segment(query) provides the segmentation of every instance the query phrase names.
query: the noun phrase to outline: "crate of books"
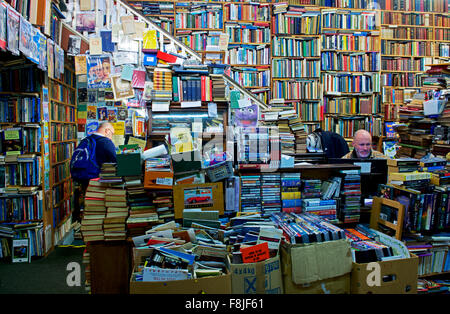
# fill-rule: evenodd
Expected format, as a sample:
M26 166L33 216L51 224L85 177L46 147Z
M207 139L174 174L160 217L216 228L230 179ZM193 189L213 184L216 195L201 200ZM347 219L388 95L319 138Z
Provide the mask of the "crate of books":
M350 293L350 275L352 264L349 243L346 241L344 231L316 215L312 214L305 214L285 213L281 212L274 215L275 220L284 233L286 240L282 242L280 250L283 281L284 290L286 294L339 294Z
M219 252L213 248L199 245L195 247L193 254L182 252L178 250L170 249L162 247L144 248L133 248L133 270L130 281L130 294L231 294L231 275L229 271L228 259L225 257L224 262L212 261L201 257L210 254L217 254L222 255L226 250Z
M417 294L418 267L418 257L410 253L404 243L377 230L371 229L364 225L358 225L353 229L345 229L347 237L351 243L352 251L351 294Z

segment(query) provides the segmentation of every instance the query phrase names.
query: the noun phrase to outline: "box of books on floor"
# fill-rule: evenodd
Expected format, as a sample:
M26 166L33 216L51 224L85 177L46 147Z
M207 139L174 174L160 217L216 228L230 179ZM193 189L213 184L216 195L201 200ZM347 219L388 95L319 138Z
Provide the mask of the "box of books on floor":
M281 244L280 252L284 291L287 294L339 294L350 293L350 274L352 267L352 262L350 252L350 244L346 240L344 230L333 225L316 214L303 213L299 214L281 212L271 216L278 226L283 231L284 239Z
M351 244L352 250L352 258L353 262L351 276L351 294L417 294L418 266L418 257L410 252L404 243L381 232L360 224L353 229L345 229L346 235Z
M130 281L130 294L231 294L231 277L227 247L217 236L219 229L206 227L201 225L195 224L188 228L183 228L173 220L166 223L157 225L147 231L145 235L133 237L133 269Z
M282 235L282 232L270 218L270 215L260 214L248 214L244 213L230 219L229 227L226 233L225 241L231 249L231 268L232 294L283 294L283 287L279 251L279 247Z

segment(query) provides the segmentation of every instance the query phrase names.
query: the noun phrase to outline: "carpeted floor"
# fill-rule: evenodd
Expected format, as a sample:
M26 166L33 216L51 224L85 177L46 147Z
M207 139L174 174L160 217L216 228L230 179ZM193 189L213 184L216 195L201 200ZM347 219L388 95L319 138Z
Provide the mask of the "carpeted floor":
M34 260L30 263L0 263L0 294L85 294L89 293L85 289L85 268L82 262L82 258L84 247L72 246L57 246L47 257ZM68 264L73 262L78 263L80 272L77 272L78 267L75 263L75 268L71 268L67 269ZM76 284L71 286L66 282L68 281ZM80 280L78 285L78 277Z

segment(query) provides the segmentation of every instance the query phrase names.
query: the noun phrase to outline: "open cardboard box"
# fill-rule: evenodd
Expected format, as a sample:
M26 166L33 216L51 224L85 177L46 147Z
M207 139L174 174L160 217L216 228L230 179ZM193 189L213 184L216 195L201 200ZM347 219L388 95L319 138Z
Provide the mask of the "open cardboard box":
M418 267L419 259L416 255L412 254L410 258L406 258L386 261L374 262L379 265L380 275L379 286L376 280L375 274L375 269L367 266L372 263L353 263L351 275L351 294L417 294Z
M338 240L305 244L293 244L283 243L280 248L281 254L283 281L286 294L315 293L331 293L333 294L350 292L350 274L352 267L352 261L350 244L345 239Z
M279 255L277 255L264 261L252 263L230 264L231 273L232 293L235 294L283 294L283 287L281 273L281 264Z
M133 274L130 279L130 294L200 294L204 293L209 294L231 294L231 273L228 273L221 276L214 276L195 279L154 282L135 281ZM153 249L139 249L133 248L133 273L145 258L146 257L151 255Z

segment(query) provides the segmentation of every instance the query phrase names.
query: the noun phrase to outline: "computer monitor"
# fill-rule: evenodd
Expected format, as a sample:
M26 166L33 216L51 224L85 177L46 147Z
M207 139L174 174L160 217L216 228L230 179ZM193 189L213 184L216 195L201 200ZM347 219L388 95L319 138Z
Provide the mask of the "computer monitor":
M370 198L377 195L378 191L378 185L387 183L388 174L387 161L386 159L366 159L352 158L348 159L336 158L329 158L328 161L329 164L352 164L357 165L361 167L361 191L363 198Z

